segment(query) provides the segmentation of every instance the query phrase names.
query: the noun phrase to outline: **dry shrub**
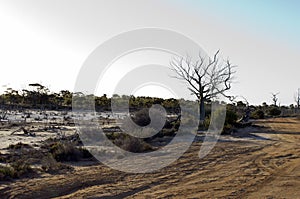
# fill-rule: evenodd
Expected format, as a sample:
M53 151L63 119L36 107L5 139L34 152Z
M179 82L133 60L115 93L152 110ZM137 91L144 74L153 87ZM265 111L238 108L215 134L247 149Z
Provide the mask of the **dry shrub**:
M23 142L19 142L16 144L10 144L8 148L8 149L12 150L27 149L32 149L33 147L27 144L21 143Z
M8 180L14 178L15 178L15 172L13 168L9 166L1 166L0 164L0 181L3 181Z
M118 146L123 149L130 152L138 153L150 151L152 150L152 146L144 141L142 140L144 139L134 137L124 134L120 134L113 142Z
M66 171L70 171L73 170L72 167L69 166L58 162L55 160L51 154L48 154L48 156L44 157L41 162L41 167L43 171L50 173L62 173Z
M1 181L6 180L14 179L15 178L19 178L26 175L33 174L34 172L33 170L27 162L20 160L13 163L8 166L0 166L0 179Z
M87 150L81 147L77 147L76 144L69 142L55 142L50 145L50 152L55 160L60 162L67 161L78 161L83 158L91 158L92 156Z

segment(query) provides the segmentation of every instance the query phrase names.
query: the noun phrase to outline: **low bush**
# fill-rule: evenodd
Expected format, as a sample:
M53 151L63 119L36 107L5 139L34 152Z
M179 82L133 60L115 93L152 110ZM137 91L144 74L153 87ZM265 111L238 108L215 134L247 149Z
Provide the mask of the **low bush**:
M19 142L16 144L10 144L8 148L8 149L15 150L28 148L26 149L32 149L32 146L31 146L27 144L21 143L23 142Z
M154 123L159 122L162 120L160 119L165 117L167 113L166 114L165 110L160 107L158 107L154 106L154 107L150 109L148 108L144 108L134 113L132 119L137 125L142 126L146 126L150 124L151 122L150 114L151 115L155 117L152 117L153 121L152 122Z
M234 125L230 124L225 124L223 128L222 133L224 135L229 135L233 133L235 130L236 132L236 127Z
M235 111L230 109L227 109L226 113L225 124L225 125L228 124L232 125L236 124L236 120L237 122L238 117Z
M209 116L211 115L207 116L203 122L199 122L198 127L198 131L204 131L208 130L209 126L210 126L211 116Z
M152 150L152 146L144 141L143 139L134 137L124 134L120 134L120 136L113 141L115 144L124 150L131 152L138 153L142 152L151 151Z
M83 158L91 158L92 156L87 150L81 147L77 147L74 143L66 142L55 142L50 145L50 149L49 151L52 155L54 159L60 162L65 161L78 161Z
M255 119L264 119L265 115L263 110L259 109L255 110L255 111L251 113L250 118Z
M148 126L146 125L150 124L151 120L149 116L149 109L147 108L143 108L145 109L142 109L138 111L135 113L133 118L132 119L137 125L142 126Z
M41 167L44 172L51 173L59 173L63 172L67 170L68 171L72 170L72 167L69 166L56 161L51 154L48 154L48 156L46 156L42 159L41 163Z
M0 166L0 181L8 180L14 178L15 178L15 172L13 168L9 166Z
M33 171L33 170L27 162L25 161L19 160L21 161L17 161L11 164L11 166L14 170L16 173L17 177L19 177L25 174L32 173Z
M22 161L21 160L13 163L8 166L0 166L0 179L1 181L6 180L14 179L15 178L19 178L25 175L27 175L33 173L34 173L32 168L31 168L29 164L24 161Z
M223 134L228 134L235 127L237 120L238 117L235 111L230 108L227 108L226 112L226 116L223 114L225 114L224 111L218 110L216 110L214 117L215 120L213 128L219 129L223 127L222 135ZM200 122L198 130L206 130L209 128L211 120L212 115L208 115L205 119L202 124ZM218 121L223 121L223 120L225 116L225 119L224 124L220 122L215 122ZM225 126L222 126L223 125Z
M279 116L281 114L281 110L277 107L271 107L271 108L267 110L268 115L273 116Z
M178 120L171 122L172 128L176 129L177 130L178 130L180 126L180 122L181 122L179 118Z

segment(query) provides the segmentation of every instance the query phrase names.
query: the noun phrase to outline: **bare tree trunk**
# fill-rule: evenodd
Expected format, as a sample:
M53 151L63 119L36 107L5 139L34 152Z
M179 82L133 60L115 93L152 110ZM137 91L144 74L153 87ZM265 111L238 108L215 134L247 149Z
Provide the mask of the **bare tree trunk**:
M205 102L206 102L220 95L232 100L232 96L225 95L225 92L231 89L232 78L235 71L233 71L234 66L228 60L224 62L219 60L219 50L215 53L213 58L209 58L208 63L205 61L208 57L203 57L200 52L198 57L194 62L190 56L182 57L180 56L176 57L170 61L170 65L177 75L173 77L183 80L185 80L188 85L188 90L191 91L191 94L195 95L199 101L199 126L204 123L205 117Z
M299 110L300 106L300 89L298 89L296 101L297 105L297 109Z
M200 99L199 106L200 116L199 120L200 118L200 122L202 125L205 119L205 108L204 99Z

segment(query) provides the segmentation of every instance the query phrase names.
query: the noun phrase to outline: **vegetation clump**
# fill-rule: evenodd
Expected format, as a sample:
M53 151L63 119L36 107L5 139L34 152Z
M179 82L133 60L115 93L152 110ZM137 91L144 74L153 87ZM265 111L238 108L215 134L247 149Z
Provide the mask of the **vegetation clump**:
M264 119L265 118L265 114L263 110L259 109L256 110L251 113L251 118L254 119Z
M227 106L226 110L226 114L224 124L215 124L217 125L224 125L221 133L224 134L231 134L235 129L237 125L238 115L236 111L230 106ZM202 124L200 122L200 126L199 128L203 130L208 130L211 120L211 113L209 113ZM215 116L218 121L218 117L224 117L224 114L223 116L222 112L217 111ZM218 127L221 128L220 126Z
M73 170L72 167L69 166L56 161L51 154L49 154L43 158L41 162L41 168L44 172L51 173L61 173L67 171Z
M15 162L14 162L7 166L0 166L0 179L1 181L5 180L9 180L22 177L26 175L33 174L34 172L33 170L28 163L22 160L20 160Z
M83 158L91 158L92 156L88 151L80 146L81 147L77 147L74 143L66 142L55 142L49 145L49 151L50 153L56 161L60 162L67 161L78 161Z
M274 107L269 108L267 113L268 113L269 116L279 116L281 114L281 110L277 107L274 106Z
M153 150L153 148L150 144L146 143L143 139L134 137L127 134L122 133L115 137L115 139L113 141L116 145L124 150L131 152L138 153L145 152Z
M150 124L151 120L149 116L149 109L147 108L143 108L145 109L142 109L138 111L135 113L133 118L132 118L135 123L140 126L148 126L146 125Z
M8 149L13 150L26 149L30 149L33 147L28 144L25 144L21 142L16 143L18 144L10 144L8 148Z

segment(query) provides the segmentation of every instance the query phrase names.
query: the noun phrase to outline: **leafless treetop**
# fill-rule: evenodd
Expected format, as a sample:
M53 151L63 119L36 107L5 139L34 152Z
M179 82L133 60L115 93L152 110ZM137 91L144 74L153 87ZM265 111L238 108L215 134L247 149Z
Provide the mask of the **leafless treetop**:
M199 53L197 60L193 60L190 56L182 57L175 57L170 63L171 67L177 74L176 78L185 80L189 85L189 90L199 99L209 100L218 96L221 95L233 101L233 97L225 94L226 91L230 89L235 71L233 70L235 66L232 65L229 60L220 60L219 55L219 50L214 54L213 58L208 58L208 60L203 56Z

